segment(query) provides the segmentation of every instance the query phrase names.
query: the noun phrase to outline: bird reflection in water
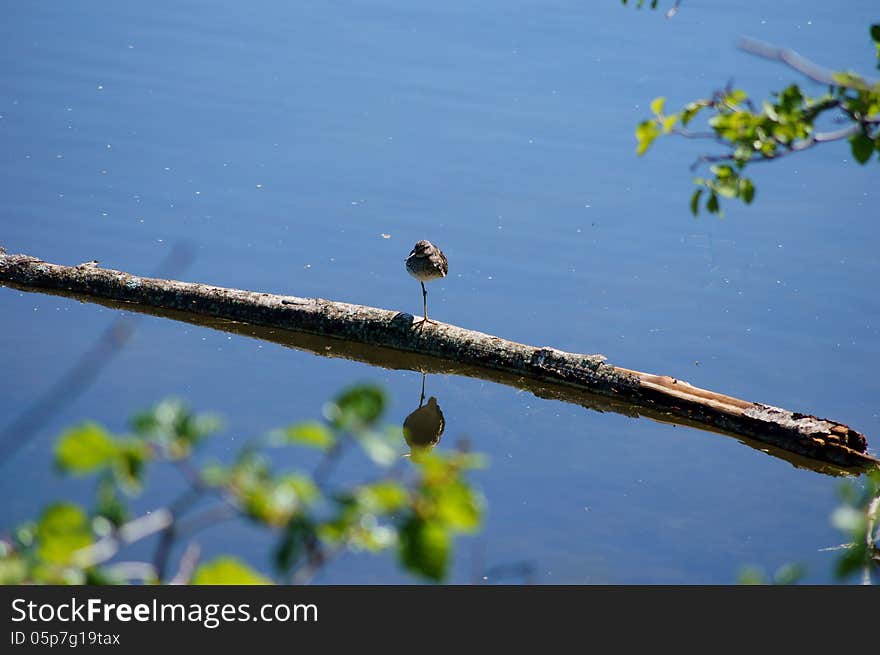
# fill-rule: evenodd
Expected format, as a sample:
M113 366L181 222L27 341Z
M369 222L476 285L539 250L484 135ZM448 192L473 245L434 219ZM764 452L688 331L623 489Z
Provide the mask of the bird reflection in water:
M410 449L410 455L414 456L428 451L438 444L445 429L445 419L435 397L430 396L425 404L425 384L426 374L423 373L419 406L405 418L403 425L403 431L404 437Z

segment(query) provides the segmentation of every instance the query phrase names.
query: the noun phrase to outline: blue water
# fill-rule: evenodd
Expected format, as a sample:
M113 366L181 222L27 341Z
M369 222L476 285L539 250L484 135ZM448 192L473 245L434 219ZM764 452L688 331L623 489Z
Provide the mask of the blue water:
M0 37L0 246L63 264L98 259L104 266L146 274L180 241L196 243L196 259L181 278L224 286L328 298L419 313L420 287L404 272L403 259L418 238L441 245L450 261L450 277L429 287L430 310L437 319L528 343L603 354L620 366L678 376L702 387L839 420L867 434L877 453L879 344L877 166L857 167L845 143L831 144L754 171L758 194L752 208L727 203L725 217L690 217L691 163L706 144L668 139L637 159L633 129L659 94L673 107L711 92L731 79L758 98L797 79L795 72L736 50L741 35L787 45L828 66L871 72L873 54L866 27L878 19L875 2L848 2L846 11L818 1L723 5L687 0L674 20L607 2L264 2L252 7L223 1L182 3L7 3ZM804 562L810 582L830 582L835 554L820 550L845 540L829 523L839 480L801 469L715 434L585 409L476 379L431 375L426 382L448 421L443 446L467 436L492 465L473 477L489 503L483 531L458 541L452 582L479 581L491 566L525 561L534 565L533 581L548 583L734 583L742 566ZM321 404L353 380L381 382L393 397L389 420L398 423L417 406L421 375L323 357L163 319L144 317L133 339L97 380L0 469L0 529L31 517L51 498L89 499L92 485L51 472L51 445L62 428L89 417L121 431L129 414L171 394L227 416L227 430L207 447L208 455L230 456L244 437L320 413ZM65 372L118 314L94 305L0 287L0 417L11 420ZM204 557L230 551L267 570L270 538L243 525L225 525L200 537ZM391 556L358 555L334 561L317 582L406 582ZM144 511L165 501L179 482L172 471L156 471L157 494L137 501ZM309 464L280 452L278 467ZM356 460L341 475L358 473Z

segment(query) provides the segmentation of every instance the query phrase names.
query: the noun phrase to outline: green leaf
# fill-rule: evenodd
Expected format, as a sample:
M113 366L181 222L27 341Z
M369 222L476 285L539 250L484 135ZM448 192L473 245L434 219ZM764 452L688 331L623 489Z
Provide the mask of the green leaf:
M797 583L806 574L806 569L803 565L790 563L782 566L775 572L773 579L773 585L792 585Z
M376 553L391 547L397 544L397 531L390 526L379 524L374 515L365 515L351 535L350 545L354 551L363 550Z
M255 478L243 477L232 482L242 502L243 508L248 515L257 520L272 526L284 525L294 516L304 511L307 506L317 498L318 491L312 480L305 475L289 474L276 479L259 477Z
M119 496L116 485L113 482L113 478L108 476L103 478L99 484L97 494L97 503L94 512L95 516L102 517L111 523L113 526L118 527L125 523L128 519L130 514L128 509Z
M27 576L27 565L21 556L14 553L0 557L0 585L15 585L25 583Z
M713 191L712 191L706 203L706 208L710 213L714 213L716 214L720 213L720 208L719 204L718 195Z
M754 567L747 567L742 569L739 575L739 584L746 585L791 585L796 583L802 578L806 571L804 566L797 564L785 564L776 571L773 577L772 581L768 581L764 573L760 568Z
M737 89L732 91L725 96L725 101L729 104L733 106L739 105L748 97L745 91Z
M832 74L832 78L837 85L843 87L851 89L866 91L869 87L864 78L853 72L837 72Z
M686 127L697 113L707 106L705 101L695 101L686 105L681 115L682 124Z
M338 396L335 400L325 406L325 415L337 429L350 430L360 430L373 424L379 419L385 410L386 402L384 392L377 385L363 384L351 387Z
M104 568L98 567L92 567L85 571L86 574L84 584L89 585L119 585L128 584L128 580L124 576L119 573L114 571L109 567ZM150 582L155 585L158 581Z
M786 112L791 112L797 110L803 104L804 98L803 94L799 87L795 84L792 84L784 89L781 93L777 94L779 101L779 107Z
M305 550L309 540L315 538L315 526L310 520L303 517L296 517L289 522L275 551L274 558L276 569L282 573L290 572Z
M640 123L636 128L635 135L638 142L636 153L640 156L644 154L653 142L661 133L660 128L654 120L647 120Z
M731 166L727 165L714 165L710 167L711 172L720 180L723 180L730 177L735 175L735 174Z
M36 538L38 545L38 553L41 559L54 564L69 564L74 552L92 543L92 536L90 532L88 519L84 511L76 505L69 503L57 503L48 506L44 511L36 527Z
M657 115L661 115L662 114L666 99L665 97L656 97L650 104L650 108L653 113Z
M837 578L843 579L862 570L865 565L870 561L870 555L865 543L859 542L848 546L846 550L837 560L835 566L835 574Z
M738 182L738 195L746 204L750 204L753 201L755 193L755 188L753 182L747 178L740 178Z
M309 421L292 425L280 431L280 433L284 441L291 444L301 445L326 451L334 445L335 439L334 435L330 429L322 423L315 421Z
M853 156L859 164L865 164L870 158L874 150L874 142L863 132L854 135L849 139Z
M271 584L271 581L238 559L230 556L220 556L210 562L200 565L193 575L192 584L199 585L264 585Z
M141 438L161 444L170 458L178 459L189 455L193 446L220 428L221 422L216 416L209 414L194 415L182 401L175 399L166 399L152 409L135 415L132 421L133 428Z
M761 569L753 566L745 567L740 571L738 578L738 583L742 585L766 585L767 582L763 572Z
M690 204L690 209L693 215L697 216L699 212L699 202L704 189L700 188L695 191L691 197Z
M409 501L409 495L406 489L398 482L387 480L359 487L355 492L355 497L358 503L364 511L380 514L392 513L406 506Z
M84 474L99 470L110 465L119 453L119 448L112 436L96 423L88 422L66 431L55 446L55 457L56 465L63 471L78 474Z
M451 545L451 540L447 529L440 523L433 521L429 522L413 515L401 526L399 542L399 557L404 567L414 573L436 582L442 581L447 574Z
M150 447L140 439L125 439L117 442L119 450L118 454L113 463L113 472L117 480L129 491L136 491L140 489L144 468L146 463L152 454Z
M470 532L478 528L481 522L482 510L482 500L468 485L459 480L437 487L432 494L435 505L435 515L437 519L455 530Z

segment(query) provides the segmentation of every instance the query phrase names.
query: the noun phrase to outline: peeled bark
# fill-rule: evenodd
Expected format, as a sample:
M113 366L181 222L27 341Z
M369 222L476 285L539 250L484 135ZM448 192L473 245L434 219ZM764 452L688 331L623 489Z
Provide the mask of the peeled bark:
M99 267L92 262L71 267L48 263L26 255L0 254L0 282L16 288L67 295L90 301L247 334L324 354L354 358L388 367L469 375L531 390L539 396L553 397L590 407L696 427L745 438L745 442L778 455L781 450L799 457L785 457L800 467L810 460L831 464L830 468L842 473L880 466L880 461L868 453L865 436L843 424L701 389L676 378L645 373L609 365L603 355L569 353L549 347L535 347L443 323L426 323L406 313L315 298L300 298L139 276ZM321 340L320 350L308 343Z

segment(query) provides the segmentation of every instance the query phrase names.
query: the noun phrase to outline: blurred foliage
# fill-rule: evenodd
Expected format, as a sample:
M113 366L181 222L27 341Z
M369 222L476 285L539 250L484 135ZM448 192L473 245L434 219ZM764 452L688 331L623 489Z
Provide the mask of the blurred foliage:
M201 585L224 585L228 584L243 585L260 585L271 584L271 580L263 576L235 558L227 556L216 557L212 562L200 565L195 571L191 581L192 584Z
M63 432L55 447L55 464L65 474L96 477L96 497L91 511L68 502L49 505L37 520L19 526L0 542L0 583L123 583L132 581L132 562L118 563L117 554L131 543L152 538L156 545L152 561L135 563L140 578L149 583L166 583L172 578L166 573L171 544L190 541L197 530L236 517L264 527L276 541L272 559L279 581L307 579L341 551L395 551L400 564L410 573L430 581L442 581L448 575L454 536L479 529L485 502L464 478L468 471L483 465L482 457L460 450L424 453L417 457L403 458L404 441L400 430L379 424L388 402L382 390L372 385L351 386L324 407L325 421L307 421L274 430L245 444L230 463L192 461L200 445L219 430L221 422L212 415L193 413L179 400L167 400L132 419L132 434L116 435L91 421ZM185 564L183 556L175 580L203 584L265 584L273 581L232 556L220 556L209 562ZM133 519L129 502L144 493L151 466L165 463L179 468L187 484L185 492L169 506ZM375 479L343 487L328 484L329 470L350 446L360 447L378 471ZM322 456L314 472L273 470L272 450L293 446L317 449Z
M848 582L857 576L862 584L873 584L875 575L880 574L880 470L871 470L858 482L846 482L840 488L841 503L831 515L831 523L849 537L850 541L839 547L826 550L842 550L835 563L834 576L839 582ZM788 563L779 568L770 579L758 567L746 567L739 573L739 584L764 585L768 584L779 585L797 584L807 572L803 565Z
M696 217L702 205L709 213L722 214L720 198L738 199L749 205L755 197L755 184L742 173L750 164L775 160L824 143L847 139L854 160L863 166L873 158L880 163L880 82L869 80L853 72L828 73L827 90L815 97L810 97L795 83L757 104L742 90L729 87L715 92L709 97L690 102L677 112L665 113L665 98L658 97L649 105L653 116L639 123L635 131L637 155L643 155L659 137L672 134L691 138L712 140L726 147L726 153L700 156L691 168L707 164L711 176L694 178L697 188L690 198L690 209ZM768 57L782 60L813 79L825 77L825 73L812 73L814 66L796 60L796 54L774 50ZM870 34L880 59L880 25L871 25ZM822 133L816 125L821 120L844 126ZM706 121L700 129L693 129L693 122L699 116Z
M788 585L795 584L800 581L806 572L806 568L798 564L786 564L777 569L772 578L768 579L762 570L756 567L747 567L742 570L739 576L739 584L748 585Z
M847 484L840 489L842 504L832 513L832 524L850 538L850 542L845 545L845 553L838 559L835 571L837 577L842 580L848 580L857 575L861 576L861 583L872 584L874 575L880 574L880 471L869 472L863 485Z
M161 448L167 459L178 459L189 456L193 447L197 446L203 439L219 430L222 424L217 416L210 414L192 414L181 400L168 399L148 411L139 413L134 416L131 423L137 436L155 447Z

